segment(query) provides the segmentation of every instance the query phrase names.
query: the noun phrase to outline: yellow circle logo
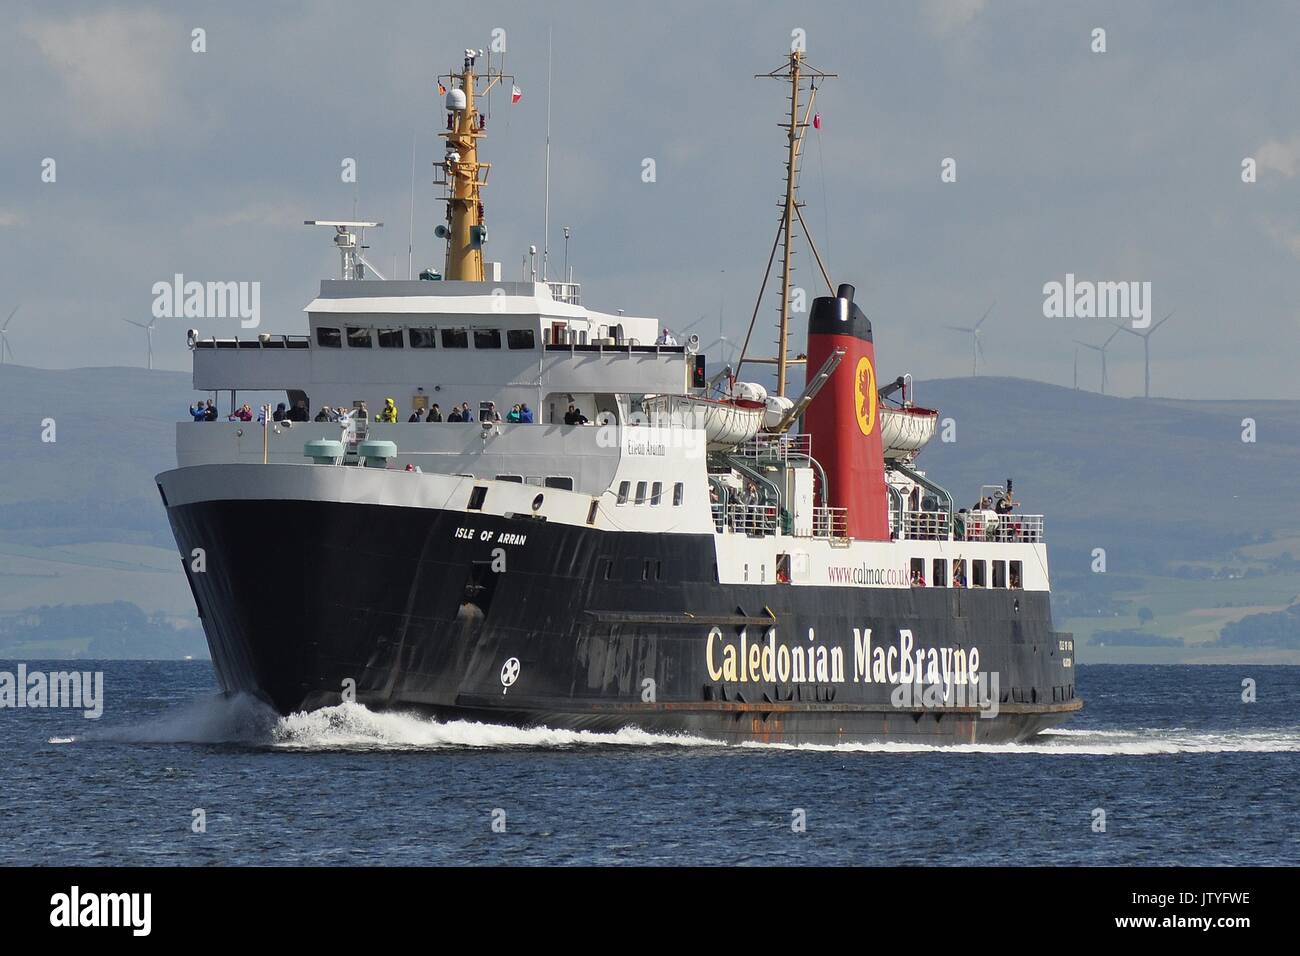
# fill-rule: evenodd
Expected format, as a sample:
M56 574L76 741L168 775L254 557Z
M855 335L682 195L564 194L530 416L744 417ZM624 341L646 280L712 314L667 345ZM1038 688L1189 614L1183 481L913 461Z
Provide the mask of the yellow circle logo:
M855 391L855 413L860 430L865 437L870 435L875 423L878 396L875 381L874 371L869 359L864 356L858 360L854 375Z

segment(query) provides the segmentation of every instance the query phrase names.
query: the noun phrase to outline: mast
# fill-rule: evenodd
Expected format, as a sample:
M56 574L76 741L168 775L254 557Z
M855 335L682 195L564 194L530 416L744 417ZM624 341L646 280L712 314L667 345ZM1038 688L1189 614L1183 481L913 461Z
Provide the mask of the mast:
M485 134L486 124L477 107L477 99L484 96L504 78L501 72L493 73L489 57L487 74L481 78L475 71L475 63L482 51L466 50L461 73L446 76L450 87L446 94L447 129L439 134L447 140L445 160L434 165L443 173L437 183L448 187L446 225L437 227L434 234L447 240L444 277L449 280L484 281L483 249L487 236L481 190L486 185L491 164L478 162L477 143ZM479 80L485 80L480 90Z
M783 258L780 307L778 330L777 375L777 393L782 396L786 396L789 320L789 300L791 285L791 248L793 229L797 169L798 115L800 84L801 51L795 50L789 54L790 98L790 115L788 131L788 153L785 204L782 229Z
M757 74L756 78L774 78L788 81L790 88L790 104L788 121L777 124L787 130L787 155L783 211L746 338L736 370L737 375L746 361L776 366L776 393L786 396L790 366L806 364L806 360L790 358L788 353L791 291L793 287L793 264L792 260L795 220L799 222L828 287L834 293L834 287L804 221L797 197L799 159L805 133L810 123L819 81L837 76L822 71L805 62L803 50L793 49L787 56L787 64L767 74ZM776 358L747 358L748 345L771 271L778 247L782 249L777 349ZM800 113L804 81L809 85L809 97L801 120Z

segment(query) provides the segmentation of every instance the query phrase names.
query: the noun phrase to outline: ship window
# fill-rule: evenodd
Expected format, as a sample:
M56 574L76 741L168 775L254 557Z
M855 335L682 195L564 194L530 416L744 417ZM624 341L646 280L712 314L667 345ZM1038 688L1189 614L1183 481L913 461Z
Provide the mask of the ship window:
M682 506L684 495L684 483L679 482L674 484L673 503L674 506Z
M1006 561L992 561L993 573L993 588L1006 588Z
M636 486L635 504L640 505L645 503L646 499L646 493L647 483L644 481L639 481Z
M932 576L931 585L937 587L947 587L947 563L946 559L933 559L932 564Z
M351 327L347 327L348 346L351 348L372 348L372 332L371 328Z
M642 572L642 580L646 581L650 579L651 562L648 558L643 561Z
M502 481L518 483L523 483L523 476L508 474L499 474L495 476L497 481Z
M599 503L598 499L593 499L590 505L586 524L593 525L595 522L597 515Z
M571 491L574 489L574 481L572 477L566 476L550 476L545 479L545 487Z
M409 334L409 343L411 348L436 348L436 329L427 327L412 327L408 330Z
M629 481L622 481L619 486L617 496L617 504L622 505L626 503L629 495L630 483Z
M653 506L658 506L661 502L662 490L662 486L661 482L654 482L651 488L650 503Z
M604 571L603 576L606 581L613 579L614 562L612 558L601 558L604 564Z
M477 328L473 330L474 338L474 347L477 349L499 349L501 346L501 334L499 329L485 329Z
M1023 581L1022 570L1023 566L1021 561L1010 561L1010 568L1009 586L1013 589L1019 589L1023 587Z
M515 350L535 348L535 334L533 329L513 329L507 330L507 344L509 349Z
M914 587L921 587L925 586L925 561L921 558L913 558L910 560L911 584Z
M972 578L972 587L979 588L983 588L987 587L987 581L986 562L982 560L974 560L971 562Z
M401 328L379 328L377 332L378 343L380 348L403 348L403 333Z
M341 331L337 328L318 327L317 332L317 343L320 347L329 348L341 348Z
M464 328L441 328L442 347L446 348L468 348L468 331Z
M956 588L963 588L966 586L965 573L965 563L964 559L958 558L953 561L952 585Z
M654 576L655 580L661 580L662 576L662 560L656 560L655 565L655 569Z
M468 504L468 510L481 510L485 501L488 489L483 486L477 486L472 489Z

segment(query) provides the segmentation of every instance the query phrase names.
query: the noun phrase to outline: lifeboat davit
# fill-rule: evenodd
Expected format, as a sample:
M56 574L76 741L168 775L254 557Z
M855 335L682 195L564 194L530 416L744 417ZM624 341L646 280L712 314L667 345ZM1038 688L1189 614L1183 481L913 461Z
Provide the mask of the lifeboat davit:
M937 426L938 410L918 407L885 407L880 410L881 437L886 461L914 457L933 437Z

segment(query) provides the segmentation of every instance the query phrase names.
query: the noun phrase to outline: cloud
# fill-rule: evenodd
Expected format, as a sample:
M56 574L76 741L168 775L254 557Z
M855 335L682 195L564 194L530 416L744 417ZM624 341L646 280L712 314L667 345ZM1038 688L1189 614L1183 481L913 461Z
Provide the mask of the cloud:
M1291 178L1300 173L1300 134L1285 142L1270 140L1262 145L1256 152L1256 157L1259 167L1276 171L1286 178Z
M1300 229L1296 228L1294 224L1286 223L1275 220L1265 222L1265 230L1270 237L1288 250L1296 259L1300 261Z
M173 109L175 83L171 68L179 52L189 50L189 33L154 11L109 10L66 18L31 21L23 29L60 80L71 105L74 128L91 133L113 130L136 132L155 128Z
M964 27L974 20L987 7L987 0L923 0L922 13L932 33L945 34Z

